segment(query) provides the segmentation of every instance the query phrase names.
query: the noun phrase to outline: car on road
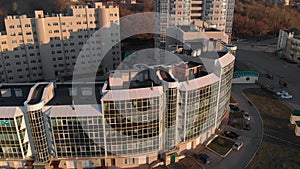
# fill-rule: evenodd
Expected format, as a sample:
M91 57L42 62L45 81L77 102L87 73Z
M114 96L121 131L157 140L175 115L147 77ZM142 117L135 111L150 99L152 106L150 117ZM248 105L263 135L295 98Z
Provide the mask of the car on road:
M232 139L237 139L241 136L240 135L232 131L225 131L224 134L224 136Z
M244 130L250 130L251 128L251 124L249 120L245 120L244 124L244 128L243 126Z
M291 95L287 93L284 94L283 95L282 93L281 98L286 99L292 99L292 95Z
M244 112L244 119L248 120L249 122L250 120L250 116L249 112Z
M288 92L286 91L279 91L276 93L279 97L280 96L284 94L288 94Z
M209 164L211 160L211 159L207 154L203 153L202 153L198 155L199 160L203 162L205 164Z
M243 142L239 141L238 141L236 142L235 142L232 148L234 149L232 150L237 150L237 151L241 149L243 146Z
M240 110L238 106L234 105L229 104L231 105L229 105L231 111L235 112L239 112Z

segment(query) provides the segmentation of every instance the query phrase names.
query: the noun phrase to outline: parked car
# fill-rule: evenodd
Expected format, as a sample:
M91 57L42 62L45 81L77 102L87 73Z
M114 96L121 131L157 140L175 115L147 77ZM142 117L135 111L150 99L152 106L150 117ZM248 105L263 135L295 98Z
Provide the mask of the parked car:
M250 116L249 112L244 112L244 119L248 120L249 122L250 120Z
M243 145L243 142L238 141L236 142L235 142L232 148L235 150L237 150L237 151L241 149Z
M232 131L225 131L224 134L224 136L232 139L237 139L241 136L240 135Z
M239 107L234 105L232 105L230 104L229 106L231 110L231 111L238 112L240 111Z
M284 94L283 95L282 93L281 98L286 99L292 99L292 95L291 95L287 93Z
M284 94L288 94L288 92L286 91L279 91L276 93L279 97L280 96Z
M244 127L242 127L246 130L250 130L251 129L251 125L250 121L246 120L244 123Z
M198 155L198 158L205 164L209 164L211 160L211 158L207 155L208 154L202 153Z

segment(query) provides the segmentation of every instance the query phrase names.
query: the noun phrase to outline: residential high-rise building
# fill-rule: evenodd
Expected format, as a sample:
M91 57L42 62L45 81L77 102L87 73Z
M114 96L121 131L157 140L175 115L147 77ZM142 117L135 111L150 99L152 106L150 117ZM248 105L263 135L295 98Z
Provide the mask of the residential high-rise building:
M166 42L165 41L165 33L167 27L173 27L177 25L187 25L192 23L201 28L206 27L215 28L223 31L229 35L229 42L230 42L232 31L233 19L235 0L156 0L156 12L158 12L160 16L157 19L157 25L159 28L161 34L158 40L162 43Z
M102 65L98 70L104 73L114 69L121 61L121 54L120 40L119 17L119 8L116 6L108 6L98 2L90 6L72 6L67 14L46 14L42 11L35 11L35 18L29 18L25 15L19 16L9 16L5 18L6 32L0 35L0 82L23 82L45 80L53 80L60 77L72 76L76 62L81 57L80 66L81 70L75 70L84 74L90 73L89 68L99 65L105 54L105 49L109 49Z
M204 16L203 20L209 24L209 25L218 29L223 30L231 37L232 30L233 18L234 10L235 0L205 0L204 3L205 4L204 9Z
M214 133L229 110L230 93L234 62L235 58L224 44L217 40L203 38L197 31L186 27L168 28L167 34L174 39L167 39L166 43L176 48L170 50L171 58L177 57L174 62L163 65L150 65L139 63L138 58L131 58L138 61L126 70L118 70L110 74L108 81L104 83L75 82L69 83L43 82L45 83L0 84L0 167L26 168L32 161L34 166L69 168L88 168L105 166L130 167L136 167L142 164L149 164L161 157L167 164L170 159L170 153L180 153L184 150L194 148L205 141Z
M157 38L158 43L165 43L166 39L166 29L169 27L173 27L176 25L186 25L190 23L190 3L189 1L175 0L156 0L155 6L155 10L157 13L156 24L158 31L159 29L160 34Z

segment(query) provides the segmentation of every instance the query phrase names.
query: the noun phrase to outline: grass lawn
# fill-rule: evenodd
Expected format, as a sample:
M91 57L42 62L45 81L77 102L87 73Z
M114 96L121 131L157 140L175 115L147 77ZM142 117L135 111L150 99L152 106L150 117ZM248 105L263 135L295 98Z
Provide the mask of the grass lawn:
M260 89L248 89L244 91L246 95L253 103L258 109L261 114L263 120L264 126L264 134L272 135L284 140L290 141L296 144L300 144L300 138L295 136L294 132L293 127L289 125L290 112L293 111L286 104L275 97L271 94L267 92ZM253 160L247 168L249 169L270 168L279 169L283 168L288 169L292 169L299 168L300 164L300 148L282 141L271 138L265 135L261 146L257 154Z
M214 138L214 140L206 146L208 147L221 155L225 155L232 147L234 143L234 141L228 139L223 137L217 136L219 137Z

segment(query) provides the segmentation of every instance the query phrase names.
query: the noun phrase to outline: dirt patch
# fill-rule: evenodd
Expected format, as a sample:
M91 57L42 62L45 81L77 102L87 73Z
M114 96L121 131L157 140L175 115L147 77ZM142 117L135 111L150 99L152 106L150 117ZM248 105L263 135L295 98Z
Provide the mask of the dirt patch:
M247 89L243 91L247 96L257 108L261 114L263 120L264 130L264 136L262 144L257 154L251 163L249 164L248 169L265 168L283 168L292 169L300 167L300 147L297 145L300 145L300 138L295 136L293 126L291 126L289 121L291 109L290 107L270 93L260 89Z

